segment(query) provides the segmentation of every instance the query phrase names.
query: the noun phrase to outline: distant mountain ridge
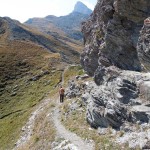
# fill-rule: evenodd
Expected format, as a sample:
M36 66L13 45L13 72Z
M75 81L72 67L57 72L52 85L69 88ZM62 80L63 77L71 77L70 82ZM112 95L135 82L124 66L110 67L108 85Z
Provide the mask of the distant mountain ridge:
M25 24L30 26L38 28L41 31L48 34L55 36L63 35L67 36L76 40L82 40L83 36L81 32L81 23L87 19L93 11L88 8L88 7L81 2L77 2L75 6L73 11L69 14L65 16L55 17L57 16L49 15L44 18L32 18L26 21Z
M78 59L79 55L78 46L80 47L81 46L81 43L78 42L67 38L64 36L58 39L53 36L45 34L35 29L20 23L19 21L10 19L9 17L0 17L0 37L4 40L6 40L2 43L6 43L8 41L14 42L15 41L22 41L27 43L28 44L29 42L33 44L34 45L38 45L48 50L53 53L60 53L62 57L62 60L69 62L69 63L72 62L74 55L76 58L74 59ZM73 49L75 48L71 45L77 46L77 49ZM67 40L67 45L66 43Z

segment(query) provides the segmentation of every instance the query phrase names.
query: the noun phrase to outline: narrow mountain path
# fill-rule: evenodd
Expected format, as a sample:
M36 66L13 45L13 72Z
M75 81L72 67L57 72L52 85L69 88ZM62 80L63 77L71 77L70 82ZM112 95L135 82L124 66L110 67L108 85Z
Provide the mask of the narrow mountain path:
M85 141L80 137L76 135L77 134L71 132L64 127L60 120L61 113L59 109L59 108L61 104L57 101L59 100L55 100L55 104L55 108L53 108L53 113L49 112L47 112L46 116L48 116L51 121L53 121L56 130L57 136L58 137L62 137L64 140L69 142L68 145L68 147L66 148L58 147L60 148L54 147L53 150L63 150L67 149L74 150L94 150L94 146L93 142ZM24 127L22 129L22 134L20 138L16 143L16 145L14 149L12 150L16 150L20 148L30 140L33 134L34 130L33 131L35 124L35 120L50 102L54 101L49 98L48 98L44 100L43 101L40 105L38 105L36 109L31 115L28 121ZM63 86L64 82L64 75L67 70L69 66L67 66L64 70L62 74L62 81L61 83Z
M20 138L18 140L15 145L15 148L12 150L16 150L18 149L23 145L27 143L30 139L33 133L34 125L35 125L35 121L36 117L38 117L39 114L44 110L45 106L46 106L50 103L50 99L48 98L46 99L38 106L37 107L35 111L33 112L28 120L28 121L22 129L22 134Z
M72 148L68 147L72 150L94 150L94 146L93 142L84 141L81 137L77 136L76 134L71 132L65 128L62 124L60 120L61 113L59 109L59 106L62 104L58 102L55 103L57 103L53 113L53 119L56 130L58 135L56 136L62 137L66 140L71 142L71 144L74 144L70 147ZM64 85L64 76L65 72L66 72L70 66L74 66L76 65L71 65L69 66L67 66L64 70L62 74L62 80L61 85Z
M20 138L19 138L15 144L15 148L12 150L16 150L18 149L23 145L27 143L30 139L32 135L34 127L35 122L35 118L38 117L38 116L43 110L48 103L50 103L50 99L49 98L44 100L43 101L38 107L37 105L37 107L34 112L33 112L28 120L28 121L22 129L22 133ZM66 66L63 72L62 73L61 80L61 84L64 84L64 74L68 68L70 66Z
M53 116L54 125L55 125L57 132L58 135L56 136L62 137L66 140L70 142L72 142L70 143L74 145L70 148L73 150L94 150L94 146L93 142L84 141L81 137L77 136L76 134L69 131L63 126L60 120L60 116L61 114L59 110L59 104L58 104L54 111Z
M77 66L76 65L72 65L74 64L66 66L63 72L62 71L61 81L61 85L64 85L65 79L64 81L64 76L69 67L73 66Z

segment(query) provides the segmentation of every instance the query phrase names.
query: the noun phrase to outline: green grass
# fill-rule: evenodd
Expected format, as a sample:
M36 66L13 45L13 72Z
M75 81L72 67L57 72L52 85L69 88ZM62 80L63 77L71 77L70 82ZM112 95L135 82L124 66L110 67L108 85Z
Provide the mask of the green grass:
M35 125L33 131L34 131L29 141L19 148L19 150L20 150L24 149L22 150L37 149L45 149L46 146L46 149L51 149L51 143L55 141L56 131L52 121L47 116L48 113L49 115L52 111L52 106L50 106L54 103L53 102L45 106L45 109L39 113L37 117L36 116L35 121L36 127Z
M42 48L35 45L26 44L19 42L3 49L2 50L0 46L0 150L11 149L13 148L15 143L20 136L21 129L27 121L31 113L34 109L36 105L40 103L40 101L44 99L47 95L53 91L55 86L60 82L62 71L56 69L55 72L52 72L52 68L56 65L58 66L61 64L61 60L60 56L50 53ZM48 71L49 74L44 75L36 81L27 81L31 78L37 75L41 74L42 71ZM13 95L13 93L17 93ZM54 63L51 65L49 64Z
M64 82L66 86L68 82L68 81L75 78L75 76L82 75L84 74L84 72L83 68L79 65L75 66L70 66L66 72L65 71L64 78Z
M16 141L16 139L18 139L21 127L24 125L27 120L29 115L33 109L46 95L46 93L51 92L53 89L54 85L58 85L56 84L60 81L61 73L62 72L58 71L56 73L52 75L48 75L41 79L35 82L33 81L31 81L29 85L26 86L23 81L20 81L20 84L23 84L17 92L17 95L12 97L7 92L2 95L1 97L2 101L1 102L0 111L1 117L5 117L2 119L0 119L0 127L1 125L0 132L0 145L1 145L0 149L7 149L12 148L12 147ZM49 80L51 81L49 85L45 85L45 81L46 81Z
M20 128L25 124L26 120L31 112L28 109L28 112L16 113L12 115L11 115L8 117L1 120L0 123L1 128L0 129L0 145L1 145L0 149L3 150L7 149L11 149L16 141L19 137Z
M33 40L36 36L36 38L41 38L38 40L47 45L45 47L42 45L38 45L37 42L31 41L30 42L30 38L26 40L9 40L10 37L7 24L2 22L2 27L7 30L5 33L0 35L0 53L0 150L11 149L13 148L14 144L20 136L22 126L24 126L28 119L31 113L35 108L36 105L40 103L43 98L50 95L50 96L55 95L58 89L57 86L60 82L62 73L62 71L67 63L61 61L63 60L60 54L67 56L69 63L79 63L79 53L83 47L80 43L72 41L66 43L65 40L60 42L59 40L55 39L51 36L43 34L35 30L29 28L23 25L20 27L29 32L33 35ZM41 74L42 71L48 71L49 73L40 78L36 81L27 81L31 78L37 75ZM52 53L47 50L46 47L51 51L55 51L57 53ZM35 136L35 140L38 144L38 137ZM54 107L53 103L51 107Z

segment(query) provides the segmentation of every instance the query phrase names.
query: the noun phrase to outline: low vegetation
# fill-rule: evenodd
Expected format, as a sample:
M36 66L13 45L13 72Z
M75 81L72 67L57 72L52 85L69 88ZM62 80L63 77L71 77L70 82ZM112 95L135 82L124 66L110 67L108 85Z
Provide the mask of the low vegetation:
M70 131L75 133L81 137L86 140L90 140L94 141L95 145L95 150L114 150L128 150L128 146L124 145L125 146L120 146L116 145L111 139L114 137L111 134L111 129L109 134L101 135L99 135L97 130L92 128L87 124L86 117L86 108L85 110L84 105L80 105L82 104L82 101L79 99L73 99L69 100L66 100L61 108L62 114L61 120L65 127L70 130ZM71 111L70 110L70 106L73 101L76 101L80 107L78 109Z
M84 73L84 72L83 68L79 65L73 65L69 67L64 74L64 83L66 87L67 85L69 80L75 79L75 77L79 75L83 75Z
M53 109L55 106L54 102L53 101L46 106L44 106L44 108L38 115L35 120L36 127L35 125L33 131L34 131L30 140L25 143L24 145L20 146L18 150L22 150L23 148L23 150L38 149L51 149L51 145L53 141L54 142L56 134L56 131L54 126L52 120L50 120L49 115L46 114L51 114Z
M8 149L12 149L20 136L21 129L27 121L30 115L35 109L37 105L41 104L43 99L55 95L62 80L62 75L65 67L70 63L79 63L79 54L83 46L80 42L70 39L63 35L62 37L57 37L46 34L40 32L35 29L28 27L20 23L9 18L1 18L1 30L4 31L0 33L0 128L0 150ZM34 142L37 143L42 140L41 135L35 134L32 141L29 145L33 148L35 146ZM51 129L51 122L50 125L45 120L45 130L49 126ZM37 120L37 128L39 128L34 130L37 131L41 128ZM52 102L50 108L55 106ZM45 135L50 141L51 141L49 136Z
M0 128L0 150L8 149L12 149L12 148L17 140L19 138L22 126L26 123L29 116L34 109L34 107L50 93L54 90L53 89L60 83L63 67L62 69L61 60L59 54L54 54L49 52L45 50L41 47L37 45L34 45L30 43L20 42L14 42L11 46L11 43L0 48Z

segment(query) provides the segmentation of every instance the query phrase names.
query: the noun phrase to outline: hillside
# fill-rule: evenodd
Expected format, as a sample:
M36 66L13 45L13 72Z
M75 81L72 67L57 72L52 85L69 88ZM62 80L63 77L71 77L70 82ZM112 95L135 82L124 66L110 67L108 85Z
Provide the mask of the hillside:
M8 39L12 41L13 40L17 40L30 41L34 43L42 46L47 49L51 52L55 53L59 52L60 53L63 60L63 61L72 62L79 61L79 52L80 52L82 48L82 44L78 42L73 40L69 40L65 39L66 38L60 40L50 35L46 35L33 28L30 28L16 21L14 21L8 18L5 18L8 24L8 30L9 34L7 37ZM66 55L71 57L66 58ZM4 28L3 30L5 30ZM74 57L76 58L73 58Z
M36 30L37 29L30 28L22 24L15 20L8 18L0 18L0 127L0 149L11 149L19 136L22 127L25 123L30 114L34 108L47 94L51 93L57 87L61 80L62 71L66 65L79 62L79 54L82 48L81 44L75 41L71 40L59 40L49 35L46 35Z
M57 26L57 17L48 15L47 19L53 20L48 29L41 22L42 18L34 21L40 24L43 28L38 27L37 23L36 24L39 31L28 26L20 24L16 21L11 20L7 18L3 18L0 24L1 58L1 82L0 86L1 98L0 127L0 141L1 149L28 150L68 150L130 150L145 150L150 149L150 47L150 0L139 1L135 0L98 0L96 7L90 17L82 23L82 31L84 38L84 47L80 56L81 67L78 63L78 55L72 55L79 52L81 47L77 44L78 42L68 38L65 30L69 29L65 26L61 28ZM65 89L65 98L63 103L60 103L59 96L59 87L61 84ZM83 6L82 3L78 3L78 7L69 15L79 14ZM47 33L50 28L53 28L54 32L49 34ZM67 20L69 16L64 16ZM66 47L63 46L66 41ZM71 27L74 28L74 23ZM9 25L11 21L11 28Z
M53 35L53 36L61 38L62 35L66 35L69 38L77 40L82 40L83 36L81 32L81 23L87 19L90 15L93 12L82 3L81 2L77 2L77 3L75 6L73 11L69 14L65 16L62 16L58 17L50 15L45 17L46 18L32 18L26 21L25 24L30 26L35 27L41 31L48 34Z

